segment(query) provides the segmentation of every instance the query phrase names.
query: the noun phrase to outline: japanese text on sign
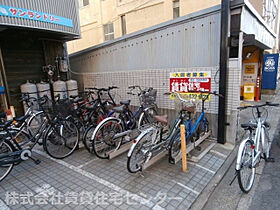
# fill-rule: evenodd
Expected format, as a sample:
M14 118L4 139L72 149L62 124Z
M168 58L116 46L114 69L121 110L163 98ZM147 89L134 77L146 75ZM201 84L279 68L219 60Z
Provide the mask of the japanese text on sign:
M67 18L54 15L36 11L19 8L7 6L5 5L0 5L0 16L6 16L18 18L22 18L32 20L51 23L65 26L72 27L73 27L73 23L72 20Z
M187 99L200 99L199 95L201 94L199 92L210 92L211 90L211 72L206 71L208 72L178 72L170 73L170 92L178 92ZM174 99L174 95L169 98ZM198 93L194 93L194 92L198 92Z

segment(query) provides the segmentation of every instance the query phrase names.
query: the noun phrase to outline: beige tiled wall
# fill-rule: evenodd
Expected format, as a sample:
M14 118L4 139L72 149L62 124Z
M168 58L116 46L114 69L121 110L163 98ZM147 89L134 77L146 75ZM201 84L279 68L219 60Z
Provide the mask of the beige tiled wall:
M139 105L138 97L129 95L127 94L129 86L134 85L138 85L142 87L152 87L158 90L157 97L157 103L159 108L168 109L175 109L175 102L167 96L162 94L169 91L169 76L171 72L192 72L211 71L211 91L218 91L219 74L218 67L202 67L200 68L171 69L156 69L150 70L132 71L97 73L89 73L83 75L85 88L92 87L100 87L117 86L120 88L112 92L116 92L116 97L117 101L121 99L121 100L130 99L132 100L131 104L136 106ZM228 103L228 111L232 110L236 105L236 99L232 100L236 91L235 90L240 88L233 87L237 82L230 82L230 88L228 91L229 96ZM210 113L217 114L218 106L218 96L212 96L210 102L206 102L206 113ZM231 77L235 77L236 73L232 71L229 76Z

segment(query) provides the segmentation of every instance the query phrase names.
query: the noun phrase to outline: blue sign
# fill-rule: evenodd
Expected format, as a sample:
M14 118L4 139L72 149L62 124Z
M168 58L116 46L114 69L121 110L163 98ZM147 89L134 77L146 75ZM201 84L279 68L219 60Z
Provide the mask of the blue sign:
M277 77L278 67L279 54L266 54L265 53L263 62L262 79L262 89L266 89L275 90L276 88Z
M0 16L6 16L10 17L21 18L38 21L44 22L61 25L71 27L73 27L73 23L72 20L67 18L54 15L36 11L30 10L14 7L4 5L0 5Z
M5 87L4 86L0 86L0 94L5 94Z

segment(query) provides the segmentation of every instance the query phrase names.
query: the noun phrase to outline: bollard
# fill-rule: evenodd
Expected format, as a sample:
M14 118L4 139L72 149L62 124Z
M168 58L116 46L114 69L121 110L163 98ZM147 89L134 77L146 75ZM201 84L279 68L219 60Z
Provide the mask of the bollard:
M182 162L182 168L183 172L186 172L187 170L187 162L186 147L185 129L185 125L181 125L180 127L181 141L181 146Z

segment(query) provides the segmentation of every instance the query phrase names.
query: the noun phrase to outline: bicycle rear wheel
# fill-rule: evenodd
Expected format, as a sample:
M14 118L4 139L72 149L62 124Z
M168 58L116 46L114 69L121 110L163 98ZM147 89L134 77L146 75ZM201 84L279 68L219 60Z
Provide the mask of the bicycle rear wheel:
M6 177L7 177L9 173L10 173L13 168L14 164L5 164L5 160L8 159L4 157L2 158L0 157L0 182ZM10 143L3 140L0 140L0 156L7 155L8 154L14 151L13 148L13 147Z
M38 131L40 127L44 120L44 115L43 111L38 111L40 112L35 113L35 115L31 116L31 117L28 122L29 129L28 130L30 136L34 136Z
M67 157L73 153L78 145L79 141L79 130L75 123L71 120L70 120L63 119L59 120L54 123L48 128L44 137L43 145L46 152L52 157L58 159L62 159Z
M200 122L196 132L197 138L198 139L202 136L206 134L209 130L209 123L207 119L208 118L204 118L204 120Z
M157 115L157 112L155 108L152 107L147 110L142 112L139 118L138 124L138 128L142 128L140 127L146 124L149 124L154 122L154 116Z
M175 158L179 156L181 153L181 138L180 131L181 130L177 129L174 134L170 141L169 152L169 162L171 163L175 163Z
M237 172L238 181L240 188L244 193L248 193L251 189L253 185L255 177L255 167L252 166L253 162L254 153L254 149L251 148L252 144L250 140L248 139L245 144L242 144L243 148L239 148L240 154L238 152L238 156L241 155L240 162L240 168Z
M127 168L130 173L135 173L141 170L142 164L144 164L148 156L153 154L150 151L152 135L153 135L153 130L151 130L151 131L147 133L138 141L131 154L128 158L127 161Z
M94 118L91 118L91 123L89 127L88 127L84 133L82 140L85 147L90 153L93 153L93 143L92 139L93 133L97 125L101 122L104 117L105 119L105 114L103 114L100 110L98 113L94 113Z
M124 131L121 125L117 119L110 119L103 123L101 122L102 123L100 127L98 127L93 137L92 142L93 150L97 157L102 158L100 159L105 159L109 157L109 153L118 150L121 145L122 141L122 137L121 137L114 139L113 137L117 134L118 134Z
M83 143L85 147L88 151L88 152L93 153L93 147L92 136L94 131L96 127L95 125L92 125L88 127L85 132L82 138Z

